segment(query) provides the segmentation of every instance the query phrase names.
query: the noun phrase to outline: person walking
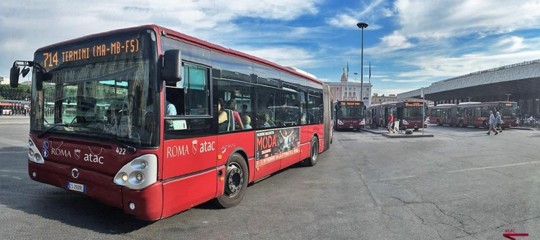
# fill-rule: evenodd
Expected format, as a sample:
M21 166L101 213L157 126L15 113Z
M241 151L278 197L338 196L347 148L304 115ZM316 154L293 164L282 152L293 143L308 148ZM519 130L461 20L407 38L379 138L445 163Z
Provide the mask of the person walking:
M487 133L489 136L492 130L493 131L495 132L495 135L499 134L498 133L495 129L494 125L495 123L495 119L494 115L492 111L490 111L489 122L488 121L489 125L489 129Z
M496 126L495 131L499 131L497 132L502 133L502 118L500 114L500 112L496 112L495 122Z
M388 120L387 128L389 133L394 133L393 127L392 126L394 122L394 117L392 113L389 113Z

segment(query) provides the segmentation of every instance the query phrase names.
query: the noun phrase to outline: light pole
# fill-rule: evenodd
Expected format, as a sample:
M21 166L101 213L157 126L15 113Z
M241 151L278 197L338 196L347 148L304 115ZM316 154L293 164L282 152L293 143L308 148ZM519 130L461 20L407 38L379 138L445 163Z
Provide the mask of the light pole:
M368 27L368 24L364 22L360 22L356 24L361 30L361 74L361 87L360 96L362 102L363 100L363 30Z

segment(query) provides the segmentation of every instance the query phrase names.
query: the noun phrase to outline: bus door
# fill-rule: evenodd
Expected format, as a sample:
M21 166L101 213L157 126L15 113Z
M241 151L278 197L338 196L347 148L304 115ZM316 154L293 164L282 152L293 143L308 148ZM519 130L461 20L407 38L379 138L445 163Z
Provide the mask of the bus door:
M164 215L169 215L198 204L215 197L218 190L217 165L217 156L219 148L217 137L214 133L214 120L209 91L210 90L209 69L199 65L184 63L182 80L176 84L166 83L165 90L164 105L162 109L164 117L162 122L164 130L163 161L163 172L164 210Z
M466 126L469 126L474 125L474 108L466 108L465 111L466 114L465 117L466 118L465 121Z
M404 127L403 123L404 111L404 107L397 107L396 112L397 110L397 114L395 116L394 122L399 122L399 128L400 130L403 125Z

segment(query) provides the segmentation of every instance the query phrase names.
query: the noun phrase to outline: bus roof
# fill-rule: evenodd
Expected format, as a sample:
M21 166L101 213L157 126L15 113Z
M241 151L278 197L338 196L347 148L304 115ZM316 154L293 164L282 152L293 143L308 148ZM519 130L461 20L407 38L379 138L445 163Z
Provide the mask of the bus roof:
M286 67L261 58L257 57L235 50L211 43L207 41L184 34L165 27L152 24L120 29L100 33L92 34L78 38L57 43L40 48L36 52L46 49L94 38L120 33L133 31L146 29L150 29L156 32L156 34L170 36L187 43L215 51L223 53L227 55L239 57L243 59L261 64L280 70L316 83L322 85L323 83L311 74L293 67Z

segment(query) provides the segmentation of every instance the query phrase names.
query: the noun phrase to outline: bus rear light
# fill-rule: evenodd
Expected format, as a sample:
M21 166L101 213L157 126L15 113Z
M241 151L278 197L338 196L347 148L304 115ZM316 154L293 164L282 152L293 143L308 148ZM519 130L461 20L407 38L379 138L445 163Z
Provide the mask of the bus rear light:
M114 183L118 185L137 190L145 188L149 186L157 181L157 159L156 155L151 154L147 154L139 157L126 164L118 171L113 180Z
M29 138L28 143L28 160L39 164L44 164L44 159L39 151L36 146L34 142Z

